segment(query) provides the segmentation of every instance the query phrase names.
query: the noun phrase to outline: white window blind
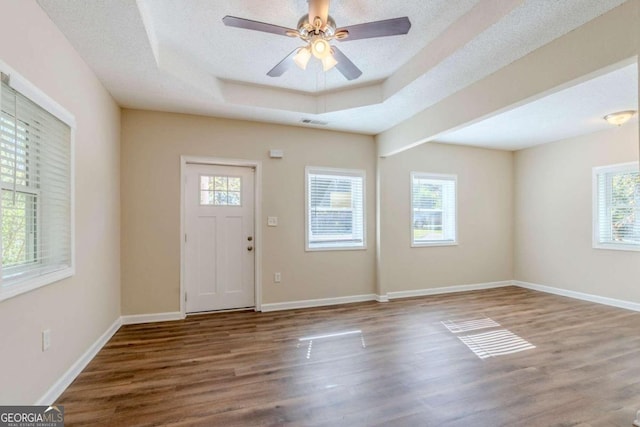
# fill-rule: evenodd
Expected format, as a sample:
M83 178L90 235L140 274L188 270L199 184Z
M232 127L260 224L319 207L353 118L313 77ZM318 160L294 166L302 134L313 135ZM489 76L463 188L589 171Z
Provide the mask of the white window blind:
M617 249L640 250L640 177L638 163L631 163L594 168L594 247Z
M0 94L0 179L1 196L0 211L2 223L1 247L2 251L1 291L30 279L39 278L64 270L70 270L72 261L71 202L71 130L69 126L16 90L3 78ZM46 284L42 279L39 285Z
M306 168L307 193L307 249L344 249L365 248L364 224L365 220L364 211L364 171L358 171L316 168Z
M457 177L453 175L448 175L421 173L413 172L411 178L412 218L411 225L412 245L421 246L455 244L457 240L456 189Z

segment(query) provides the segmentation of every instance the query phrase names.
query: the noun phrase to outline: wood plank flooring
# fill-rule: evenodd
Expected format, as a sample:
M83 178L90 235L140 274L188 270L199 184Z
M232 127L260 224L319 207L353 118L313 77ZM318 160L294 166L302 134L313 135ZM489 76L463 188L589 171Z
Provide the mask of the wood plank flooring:
M331 307L267 313L241 312L192 316L183 321L123 326L58 400L65 408L66 425L132 426L136 425L283 426L630 426L640 405L640 313L512 287L401 300L384 303L362 303ZM537 348L481 360L457 336L485 332L492 328L453 334L441 322L490 318ZM343 336L314 339L309 351L309 341L300 338L360 330Z

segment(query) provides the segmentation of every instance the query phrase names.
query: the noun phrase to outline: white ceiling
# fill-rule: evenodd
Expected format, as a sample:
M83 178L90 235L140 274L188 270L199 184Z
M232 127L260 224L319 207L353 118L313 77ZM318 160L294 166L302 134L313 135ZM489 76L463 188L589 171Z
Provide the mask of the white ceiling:
M271 34L225 27L220 19L227 14L294 28L299 18L307 12L307 0L236 0L227 2L206 0L119 0L97 1L75 0L37 0L41 6L71 42L122 107L189 113L297 125L305 118L329 122L325 128L376 135L617 6L625 0L401 0L366 0L332 1L330 11L338 27L408 15L413 27L407 35L335 43L364 73L359 79L349 82L335 69L323 74L315 62L305 71L293 68L277 79L266 76L266 72L301 43L293 39ZM474 138L461 132L446 141L475 144ZM503 140L512 142L517 133L505 133ZM487 141L483 133L475 134L477 141ZM613 94L602 91L598 95L610 99ZM477 128L485 134L494 127ZM557 139L552 132L540 137ZM573 98L584 104L585 96Z
M516 150L544 143L604 130L611 127L603 118L607 114L621 111L638 109L638 73L637 64L632 64L627 66L541 98L437 138L436 142L478 146L511 150ZM637 114L631 120L638 121Z

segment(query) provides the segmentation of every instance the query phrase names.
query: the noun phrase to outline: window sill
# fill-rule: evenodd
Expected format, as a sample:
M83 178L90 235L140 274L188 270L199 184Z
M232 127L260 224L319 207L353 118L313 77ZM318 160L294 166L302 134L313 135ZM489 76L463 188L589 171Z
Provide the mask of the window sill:
M640 252L640 245L626 244L610 244L596 243L592 245L594 249L609 250L625 251L632 252Z
M444 242L412 242L411 245L412 248L429 247L451 246L457 246L460 244L456 241L452 241L454 242L448 241L449 242L442 241Z
M68 267L63 269L51 272L43 275L32 277L20 277L13 279L6 279L0 286L0 302L14 297L62 280L69 277L73 276L74 272L73 268Z
M311 252L332 251L362 251L367 249L367 247L365 246L360 246L356 247L322 247L308 248L310 247L305 248L306 253L307 252Z

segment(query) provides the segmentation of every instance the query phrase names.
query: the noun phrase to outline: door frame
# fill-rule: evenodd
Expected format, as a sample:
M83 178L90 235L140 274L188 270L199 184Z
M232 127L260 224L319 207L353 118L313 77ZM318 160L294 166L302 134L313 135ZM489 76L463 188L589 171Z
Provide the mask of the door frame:
M195 164L217 166L232 166L253 168L255 170L254 181L254 256L255 311L261 311L262 299L262 229L261 225L262 195L262 166L261 161L197 156L181 155L180 180L180 297L180 311L182 318L187 317L185 300L186 288L185 282L186 256L185 240L186 224L186 176L188 164Z

